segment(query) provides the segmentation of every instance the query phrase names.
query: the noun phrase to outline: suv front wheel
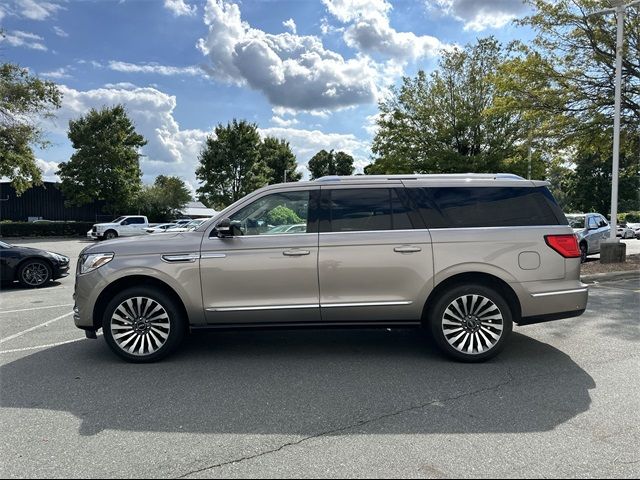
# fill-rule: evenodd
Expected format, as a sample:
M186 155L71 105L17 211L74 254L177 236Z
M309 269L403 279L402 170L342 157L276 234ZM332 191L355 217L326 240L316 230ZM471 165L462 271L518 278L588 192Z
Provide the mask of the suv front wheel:
M452 358L466 362L480 362L493 357L500 352L512 330L512 314L509 306L501 294L492 288L481 285L470 284L453 287L444 293L436 302L431 310L429 319L432 334L436 342L442 351Z
M105 339L110 348L119 356L131 362L142 363L157 361L167 356L177 348L184 336L186 328L180 310L176 304L175 300L163 292L145 287L134 287L125 290L114 296L105 310L103 318L103 331Z

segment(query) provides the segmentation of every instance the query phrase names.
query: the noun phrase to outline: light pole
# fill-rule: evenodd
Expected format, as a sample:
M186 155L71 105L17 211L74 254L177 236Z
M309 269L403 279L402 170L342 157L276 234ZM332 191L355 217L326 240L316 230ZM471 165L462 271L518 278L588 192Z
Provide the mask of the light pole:
M603 15L613 13L617 15L616 63L615 86L614 119L613 157L612 174L611 209L611 231L610 236L606 243L620 244L617 237L618 184L619 168L620 126L621 96L622 61L624 41L624 25L625 9L630 6L640 3L640 0L636 0L626 3L622 0L609 0L613 7L592 13L591 15ZM619 257L620 253L616 254L617 247L612 246L612 258ZM624 250L621 257L624 262ZM603 251L602 260L605 255Z

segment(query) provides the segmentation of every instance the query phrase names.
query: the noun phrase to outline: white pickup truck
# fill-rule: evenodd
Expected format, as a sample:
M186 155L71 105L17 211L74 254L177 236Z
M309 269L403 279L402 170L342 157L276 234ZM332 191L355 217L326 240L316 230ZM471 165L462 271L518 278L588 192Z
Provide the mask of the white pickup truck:
M103 240L107 240L119 237L142 235L147 234L146 230L149 226L148 220L146 216L122 216L108 223L100 223L93 225L92 229L87 234L88 238Z

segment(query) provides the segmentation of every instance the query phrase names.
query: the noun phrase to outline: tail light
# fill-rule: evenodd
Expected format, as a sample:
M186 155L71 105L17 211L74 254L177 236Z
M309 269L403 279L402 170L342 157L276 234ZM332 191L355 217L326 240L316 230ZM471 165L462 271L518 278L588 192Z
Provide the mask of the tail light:
M577 258L581 256L577 239L574 234L561 234L559 235L548 235L544 236L546 244L565 258Z

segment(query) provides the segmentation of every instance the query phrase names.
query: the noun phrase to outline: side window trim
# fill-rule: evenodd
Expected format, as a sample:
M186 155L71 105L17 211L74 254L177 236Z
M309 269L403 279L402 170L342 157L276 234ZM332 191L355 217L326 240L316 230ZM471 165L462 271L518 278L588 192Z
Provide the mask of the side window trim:
M290 193L309 192L309 203L307 223L307 232L302 233L300 232L284 234L264 235L244 235L241 237L249 238L264 237L262 238L270 237L271 238L279 236L292 236L301 235L318 234L319 216L320 186L313 188L304 188L292 190L276 190L266 191L261 195L253 197L248 201L243 203L233 210L227 213L225 217L221 217L214 223L211 226L205 234L205 238L218 238L212 235L216 224L220 219L230 217L234 215L244 208L270 195L281 193Z

